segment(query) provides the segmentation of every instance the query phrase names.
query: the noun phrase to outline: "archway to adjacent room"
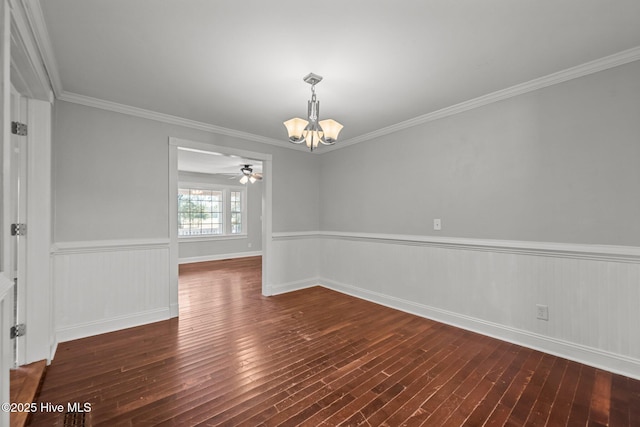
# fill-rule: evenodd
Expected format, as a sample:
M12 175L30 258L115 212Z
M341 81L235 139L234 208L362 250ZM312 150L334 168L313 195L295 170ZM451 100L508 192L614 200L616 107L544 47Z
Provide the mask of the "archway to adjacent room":
M272 156L268 154L199 142L175 138L169 138L169 211L170 261L170 298L171 316L175 317L179 315L178 298L178 269L179 261L178 212L178 192L179 182L178 163L179 151L203 154L213 156L225 156L248 161L261 165L262 173L261 228L262 276L262 295L271 295L268 278L270 270L269 258L271 245L272 223Z

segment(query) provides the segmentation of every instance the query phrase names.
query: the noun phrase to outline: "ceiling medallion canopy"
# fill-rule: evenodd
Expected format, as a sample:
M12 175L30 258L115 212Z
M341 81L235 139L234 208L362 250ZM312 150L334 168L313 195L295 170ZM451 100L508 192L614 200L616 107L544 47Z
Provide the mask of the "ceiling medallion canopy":
M284 122L288 132L289 142L296 144L301 144L305 142L308 148L312 151L317 148L319 144L328 145L333 145L336 141L339 133L344 126L333 119L318 120L319 116L319 101L316 100L315 85L322 80L322 76L311 73L302 79L311 86L312 97L308 102L308 120L297 118L293 118Z

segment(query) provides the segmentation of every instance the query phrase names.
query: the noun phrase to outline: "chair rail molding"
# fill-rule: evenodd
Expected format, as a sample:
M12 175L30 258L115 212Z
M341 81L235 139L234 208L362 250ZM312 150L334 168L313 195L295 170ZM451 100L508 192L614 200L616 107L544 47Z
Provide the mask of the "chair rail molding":
M301 231L297 232L273 232L273 241L316 238L327 239L337 239L400 245L429 246L457 249L497 252L583 259L624 262L640 263L640 247L630 246L604 245L549 242L485 239L415 235L330 231Z
M59 242L52 244L50 251L52 255L58 255L74 253L103 252L106 251L118 251L123 250L138 249L142 250L156 248L168 247L170 242L169 238L151 238L147 239L129 239L111 240L89 241Z

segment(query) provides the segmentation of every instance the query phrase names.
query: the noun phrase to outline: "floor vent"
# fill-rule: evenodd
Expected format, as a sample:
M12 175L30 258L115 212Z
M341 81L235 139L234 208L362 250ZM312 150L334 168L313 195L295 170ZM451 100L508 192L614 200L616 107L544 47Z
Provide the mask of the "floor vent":
M85 423L85 413L81 412L65 412L63 427L87 427Z

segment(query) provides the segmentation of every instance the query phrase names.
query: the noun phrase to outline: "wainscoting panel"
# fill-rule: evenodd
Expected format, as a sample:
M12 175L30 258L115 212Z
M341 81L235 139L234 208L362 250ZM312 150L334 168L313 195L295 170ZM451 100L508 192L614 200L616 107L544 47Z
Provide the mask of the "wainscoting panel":
M57 343L61 342L169 318L169 245L168 240L101 242L89 242L57 244L53 251L54 318Z
M640 258L638 248L577 246L573 245L512 243L450 239L426 239L409 237L320 232L319 237L319 282L324 286L389 306L513 342L640 379ZM548 307L548 320L537 319L537 303Z
M268 262L272 263L271 275L268 279L268 294L274 295L318 285L318 264L319 256L318 249L320 244L318 232L304 232L302 233L273 233L271 250Z

